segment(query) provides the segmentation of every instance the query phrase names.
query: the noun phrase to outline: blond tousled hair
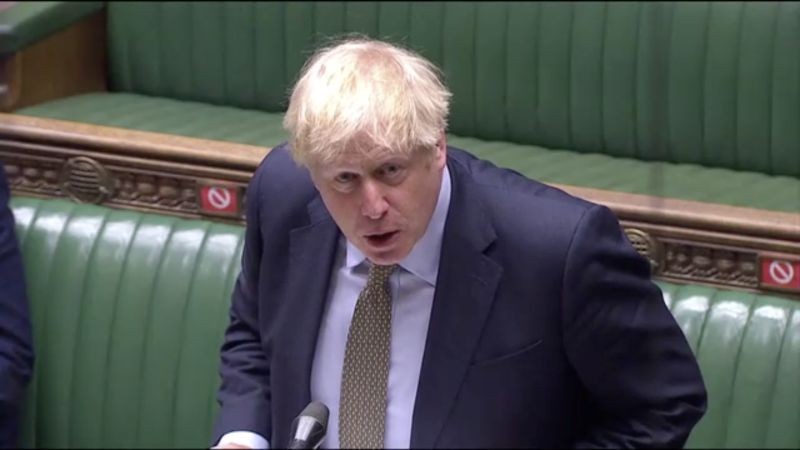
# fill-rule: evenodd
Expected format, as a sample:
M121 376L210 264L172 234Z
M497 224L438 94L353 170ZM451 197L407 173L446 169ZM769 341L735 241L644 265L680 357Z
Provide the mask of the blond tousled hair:
M302 165L323 164L333 161L342 154L354 150L370 153L376 151L407 154L419 150L430 150L431 155L446 127L451 94L442 81L439 69L429 61L407 49L381 41L358 36L346 38L317 50L305 64L293 89L283 123L285 129L289 132L293 159Z

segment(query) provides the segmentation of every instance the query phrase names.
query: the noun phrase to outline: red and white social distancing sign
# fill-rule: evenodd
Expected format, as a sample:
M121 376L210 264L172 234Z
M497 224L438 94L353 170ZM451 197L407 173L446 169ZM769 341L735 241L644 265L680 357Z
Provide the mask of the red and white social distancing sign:
M800 260L793 260L783 259L776 257L761 257L761 285L765 287L769 287L795 291L800 292Z
M209 214L226 215L239 215L239 210L238 188L225 186L217 186L209 185L200 187L200 207L202 211Z

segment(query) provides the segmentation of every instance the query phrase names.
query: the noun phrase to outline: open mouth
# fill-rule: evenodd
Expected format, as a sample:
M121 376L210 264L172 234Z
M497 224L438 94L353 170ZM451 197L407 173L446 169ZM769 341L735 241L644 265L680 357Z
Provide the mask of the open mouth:
M373 246L382 246L388 244L391 240L397 233L397 231L394 231L385 233L369 235L365 236L368 243Z

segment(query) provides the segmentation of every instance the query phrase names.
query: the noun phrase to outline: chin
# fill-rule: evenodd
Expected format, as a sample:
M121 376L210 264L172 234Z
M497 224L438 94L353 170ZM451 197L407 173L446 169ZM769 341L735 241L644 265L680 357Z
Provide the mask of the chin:
M383 251L374 251L364 252L366 257L373 263L377 265L390 265L399 263L410 253L410 249L398 249L390 249Z
M366 256L373 264L380 265L390 265L399 263L404 258L399 258L388 255L378 255L370 254Z

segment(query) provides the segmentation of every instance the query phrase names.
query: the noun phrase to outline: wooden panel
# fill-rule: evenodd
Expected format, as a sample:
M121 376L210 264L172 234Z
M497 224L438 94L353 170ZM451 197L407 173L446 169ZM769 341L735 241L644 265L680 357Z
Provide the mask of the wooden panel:
M17 74L19 65L17 55L11 54L0 54L0 111L6 111L15 101L19 94L19 90L17 85L12 84L12 80L20 78Z
M95 125L83 123L5 113L0 113L0 139L48 145L55 147L80 148L123 156L147 157L158 160L172 160L207 166L211 169L219 168L234 169L252 173L266 154L267 148L243 144L186 137L182 136Z
M77 123L0 113L0 158L6 167L12 190L19 194L50 197L69 197L77 201L188 217L205 218L243 223L245 189L253 172L269 150L261 147ZM229 203L203 201L210 191L213 198L227 198Z
M609 206L621 219L654 224L667 225L697 230L705 230L773 239L783 239L800 243L800 214L796 214L676 199L608 191L572 186L554 185L576 196Z
M12 190L19 195L70 197L77 201L182 216L224 221L243 224L246 187L252 173L270 149L254 146L0 113L0 158L5 164ZM771 286L763 280L762 260L766 257L792 261L800 257L800 215L566 186L557 186L574 195L608 206L615 212L634 247L650 261L655 277L676 282L712 285L758 292L770 290L800 298L800 288Z
M0 111L11 111L55 99L83 93L106 90L106 43L105 10L101 10L57 33L15 54L6 57L0 61L0 86L7 86L0 93Z

